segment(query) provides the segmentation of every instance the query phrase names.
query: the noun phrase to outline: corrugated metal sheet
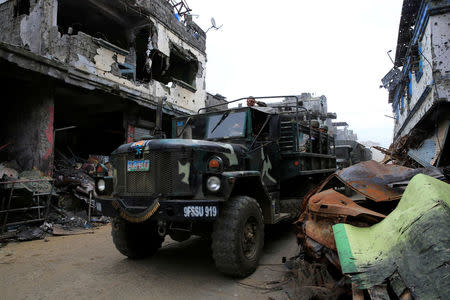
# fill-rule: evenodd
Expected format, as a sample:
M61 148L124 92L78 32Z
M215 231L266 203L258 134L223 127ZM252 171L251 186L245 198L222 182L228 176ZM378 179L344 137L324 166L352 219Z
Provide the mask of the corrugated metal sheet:
M136 140L140 140L143 136L146 136L150 135L150 130L145 128L139 127L135 127L134 139Z
M417 149L409 149L408 152L408 156L409 156L424 167L432 166L430 162L435 158L437 150L438 150L439 152L439 148L437 149L437 145L433 136L432 138L426 139L423 143L421 147Z

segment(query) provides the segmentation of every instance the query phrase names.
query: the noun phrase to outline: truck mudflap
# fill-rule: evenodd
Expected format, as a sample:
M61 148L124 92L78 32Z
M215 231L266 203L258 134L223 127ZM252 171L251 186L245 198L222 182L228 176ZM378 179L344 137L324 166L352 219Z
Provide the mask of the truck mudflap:
M150 205L145 207L127 206L125 202L119 198L112 198L96 197L97 208L104 215L112 217L121 217L130 222L136 223L143 222L149 219L155 220L176 221L213 221L217 219L219 215L220 204L220 200L196 200L174 199L163 199L159 198L153 199L149 199Z

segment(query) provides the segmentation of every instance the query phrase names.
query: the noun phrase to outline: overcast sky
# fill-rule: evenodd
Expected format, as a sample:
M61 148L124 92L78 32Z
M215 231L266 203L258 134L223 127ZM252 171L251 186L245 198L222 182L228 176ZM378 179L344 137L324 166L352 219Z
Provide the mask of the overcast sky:
M207 35L207 46L206 87L209 92L222 94L230 100L250 95L256 96L290 94L299 94L309 92L328 97L328 112L336 112L339 118L335 121L347 121L352 129L357 133L360 141L372 140L388 147L392 140L393 120L383 115L392 115L392 109L388 103L387 90L379 88L380 80L393 66L386 53L390 49L394 57L401 10L402 0L347 0L341 1L331 0L313 1L299 0L295 1L239 0L186 0L193 13L200 16L194 19L205 31L210 25L211 16L215 18L217 25L224 25L219 31L210 30Z

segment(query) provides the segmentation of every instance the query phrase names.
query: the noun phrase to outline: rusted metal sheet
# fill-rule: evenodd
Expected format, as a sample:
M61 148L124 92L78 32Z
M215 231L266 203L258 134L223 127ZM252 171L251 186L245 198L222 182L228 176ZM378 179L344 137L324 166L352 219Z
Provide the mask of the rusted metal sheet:
M305 232L307 236L324 246L333 250L337 250L334 238L332 227L333 223L330 222L330 220L322 219L324 220L313 221L315 220L305 220Z
M367 223L367 225L376 223L386 217L384 215L360 206L344 195L332 189L329 189L314 195L309 199L307 211L307 216L308 216L304 222L304 233L309 237L328 248L336 250L336 246L333 233L332 226L333 225L340 222L346 222L348 216L359 217L358 220L363 223Z
M305 195L304 199L301 204L300 209L301 216L300 217L298 221L300 222L303 221L304 215L305 217L304 213L306 210L310 198L314 195L320 192L329 181L337 175L334 174L332 174L326 178L323 182L315 187Z
M397 203L393 201L401 198L405 187L415 175L422 173L443 180L442 171L434 167L415 169L402 166L381 164L374 161L366 161L334 173L308 193L302 204L300 219L295 223L296 227L297 239L307 257L322 263L326 261L346 274L363 274L360 272L346 271L346 261L342 261L341 253L337 254L337 249L342 252L341 240L337 239L340 233L339 226L345 226L349 228L368 227L374 224L380 223L370 228L379 228L386 222L391 211ZM372 299L387 299L388 295L385 286L373 286L367 291ZM352 285L353 299L364 299L364 294L361 286ZM353 263L360 264L364 273L370 264L366 264L360 259L353 260L349 259ZM353 243L370 249L374 247L374 243ZM388 230L381 230L380 241L385 241ZM369 252L356 249L354 253L349 250L352 255L360 255ZM365 231L361 230L360 235L355 234L354 236L365 236ZM387 251L376 251L373 253L380 255ZM378 223L386 218L384 222Z
M407 184L414 175L421 173L427 174L436 178L443 177L441 171L434 167L430 168L413 169L396 165L387 165L372 161L366 161L336 172L309 192L305 197L301 207L301 216L295 224L298 243L302 245L306 254L317 260L326 259L340 270L340 263L333 257L337 257L335 237L332 226L339 223L348 224L359 227L367 227L377 223L386 218L385 214L396 203L391 201L400 199L404 190L403 186ZM373 208L379 212L366 208L367 207Z
M389 187L388 184L398 181L404 180L406 178L410 178L412 169L396 165L386 165L373 161L365 161L340 171L335 174L346 185L368 198L376 202L396 200L400 199L402 195L402 192Z
M311 212L325 216L337 217L338 216L353 216L366 215L375 217L380 218L385 218L385 215L376 212L365 208L358 205L354 201L342 194L332 189L329 189L314 195L310 198L308 208Z

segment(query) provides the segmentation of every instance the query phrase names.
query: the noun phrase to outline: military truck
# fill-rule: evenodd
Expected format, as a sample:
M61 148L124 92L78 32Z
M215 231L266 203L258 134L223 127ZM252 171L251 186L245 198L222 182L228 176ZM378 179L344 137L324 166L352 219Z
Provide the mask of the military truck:
M370 149L361 144L356 141L352 140L335 140L335 148L336 146L335 152L337 159L337 165L339 169L343 169L355 164L359 163L363 161L367 161L372 159L372 153Z
M96 181L97 194L101 195L96 199L98 208L105 215L113 217L112 228L113 242L119 251L130 258L142 258L155 254L167 234L175 241L183 241L194 235L210 237L212 241L212 256L219 271L232 276L244 277L255 271L263 249L265 224L273 224L296 216L303 196L316 184L336 170L336 158L332 151L334 145L332 137L311 126L307 111L298 104L294 111L284 112L268 107L242 107L181 117L173 119L172 138L153 138L122 145L111 154L114 177L99 176Z

